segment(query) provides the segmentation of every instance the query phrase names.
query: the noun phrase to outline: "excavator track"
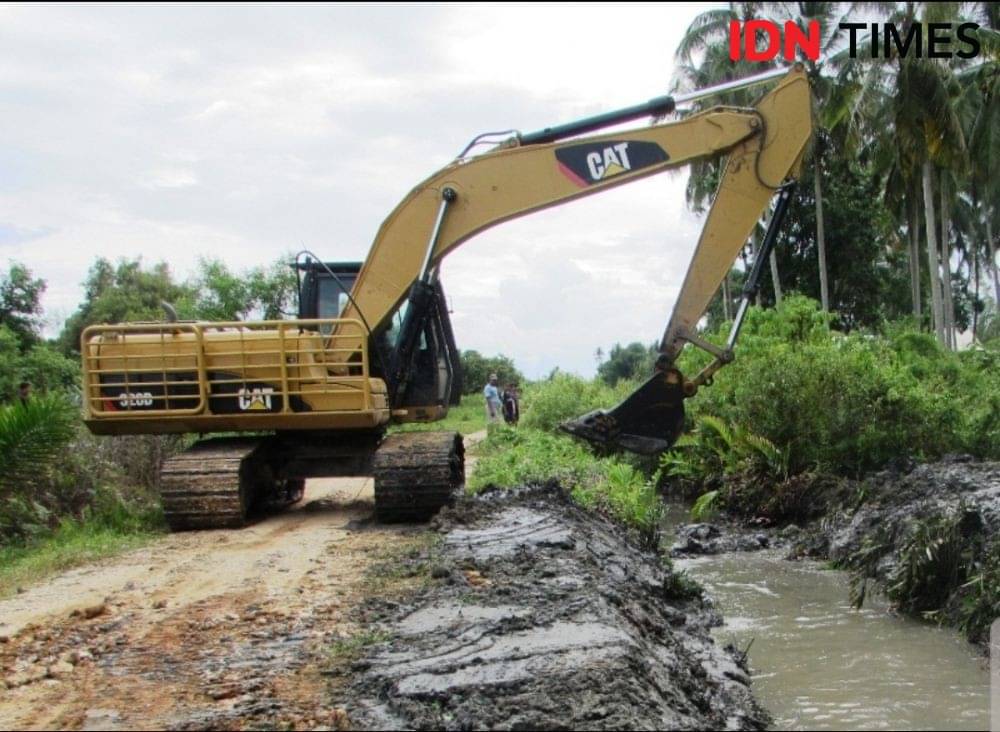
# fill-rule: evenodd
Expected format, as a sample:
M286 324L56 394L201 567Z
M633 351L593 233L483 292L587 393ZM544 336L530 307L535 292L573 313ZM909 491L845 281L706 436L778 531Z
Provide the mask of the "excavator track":
M165 518L172 531L220 528L237 528L246 525L248 513L255 500L262 467L256 457L263 442L261 438L216 438L199 442L184 452L165 461L160 473L160 491Z
M382 523L419 522L428 520L444 506L453 502L457 491L464 483L464 447L462 437L459 433L428 432L390 434L381 444L375 454L373 465L376 517Z

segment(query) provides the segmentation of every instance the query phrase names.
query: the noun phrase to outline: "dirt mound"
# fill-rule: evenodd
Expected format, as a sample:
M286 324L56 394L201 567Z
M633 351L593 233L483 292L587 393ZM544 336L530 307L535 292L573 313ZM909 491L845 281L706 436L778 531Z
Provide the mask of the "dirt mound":
M751 695L746 667L735 650L718 648L707 634L715 616L656 555L640 550L619 527L574 505L558 488L550 487L492 493L462 501L438 520L443 539L427 552L402 561L428 568L429 584L404 606L385 606L377 636L388 640L367 646L367 655L352 666L353 681L335 704L346 706L354 726L378 728L512 729L701 728L762 729L768 719Z
M859 490L864 490L863 501L856 511L842 513L828 520L824 528L825 538L828 542L827 555L836 561L841 561L864 547L866 541L876 537L889 546L898 548L916 523L931 516L962 512L976 515L975 523L987 536L996 536L1000 528L1000 463L976 461L966 456L951 456L939 462L907 466L900 470L883 471L870 477ZM892 552L886 551L887 559L880 568L880 574L885 574L893 566Z

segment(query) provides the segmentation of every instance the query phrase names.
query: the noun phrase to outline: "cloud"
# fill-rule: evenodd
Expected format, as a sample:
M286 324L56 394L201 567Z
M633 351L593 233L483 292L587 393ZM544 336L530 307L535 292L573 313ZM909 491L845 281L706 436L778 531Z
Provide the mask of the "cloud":
M478 132L515 127L528 131L648 99L668 89L674 47L699 5L615 6L516 5L432 6L140 6L6 5L0 15L0 222L0 246L48 281L45 304L49 313L69 314L82 296L80 285L93 259L143 256L145 262L166 261L183 276L204 256L217 256L236 268L265 263L303 245L332 260L363 259L381 222L414 186L452 158ZM618 342L659 338L700 224L683 209L683 176L662 176L487 230L450 257L443 267L460 347L509 354L533 377L559 367L592 374L594 349Z
M35 229L29 229L21 228L11 224L4 223L0 223L0 247L13 244L23 244L49 235L56 230L52 228L43 226Z

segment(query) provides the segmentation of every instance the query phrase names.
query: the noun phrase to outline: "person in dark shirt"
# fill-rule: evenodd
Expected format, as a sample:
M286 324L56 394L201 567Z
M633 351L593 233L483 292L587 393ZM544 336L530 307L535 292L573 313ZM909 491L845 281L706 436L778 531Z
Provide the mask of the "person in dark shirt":
M516 387L512 384L508 384L505 388L502 398L504 419L507 424L516 425L519 419L519 396Z
M22 404L27 404L31 397L31 383L27 381L23 381L19 384L18 391L18 401Z

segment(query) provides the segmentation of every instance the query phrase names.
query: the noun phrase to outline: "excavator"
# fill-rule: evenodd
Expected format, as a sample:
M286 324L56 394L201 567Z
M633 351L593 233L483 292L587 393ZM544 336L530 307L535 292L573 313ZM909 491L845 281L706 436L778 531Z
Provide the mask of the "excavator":
M390 424L440 421L461 396L461 366L439 271L445 255L491 226L704 159L725 156L718 189L662 340L653 374L617 407L592 412L562 425L567 432L603 448L655 454L670 447L684 428L684 403L730 361L743 319L779 230L812 131L810 86L804 70L796 65L681 95L657 97L649 102L527 134L512 131L479 135L455 160L416 186L382 223L365 262L327 263L310 253L301 253L294 264L299 286L298 317L284 320L220 322L181 321L168 308L165 321L90 326L81 334L84 420L94 434L198 433L202 439L163 463L159 485L166 519L173 530L243 526L257 506L295 502L311 477L373 476L376 519L385 522L423 522L451 501L464 482L463 437L453 432L389 432ZM757 223L773 206L768 227L751 268L727 343L721 347L698 336L697 324ZM752 108L719 106L663 122L679 105L764 82L777 82ZM711 363L689 379L676 366L677 358L688 343L711 354ZM651 116L655 123L622 131L604 129Z

